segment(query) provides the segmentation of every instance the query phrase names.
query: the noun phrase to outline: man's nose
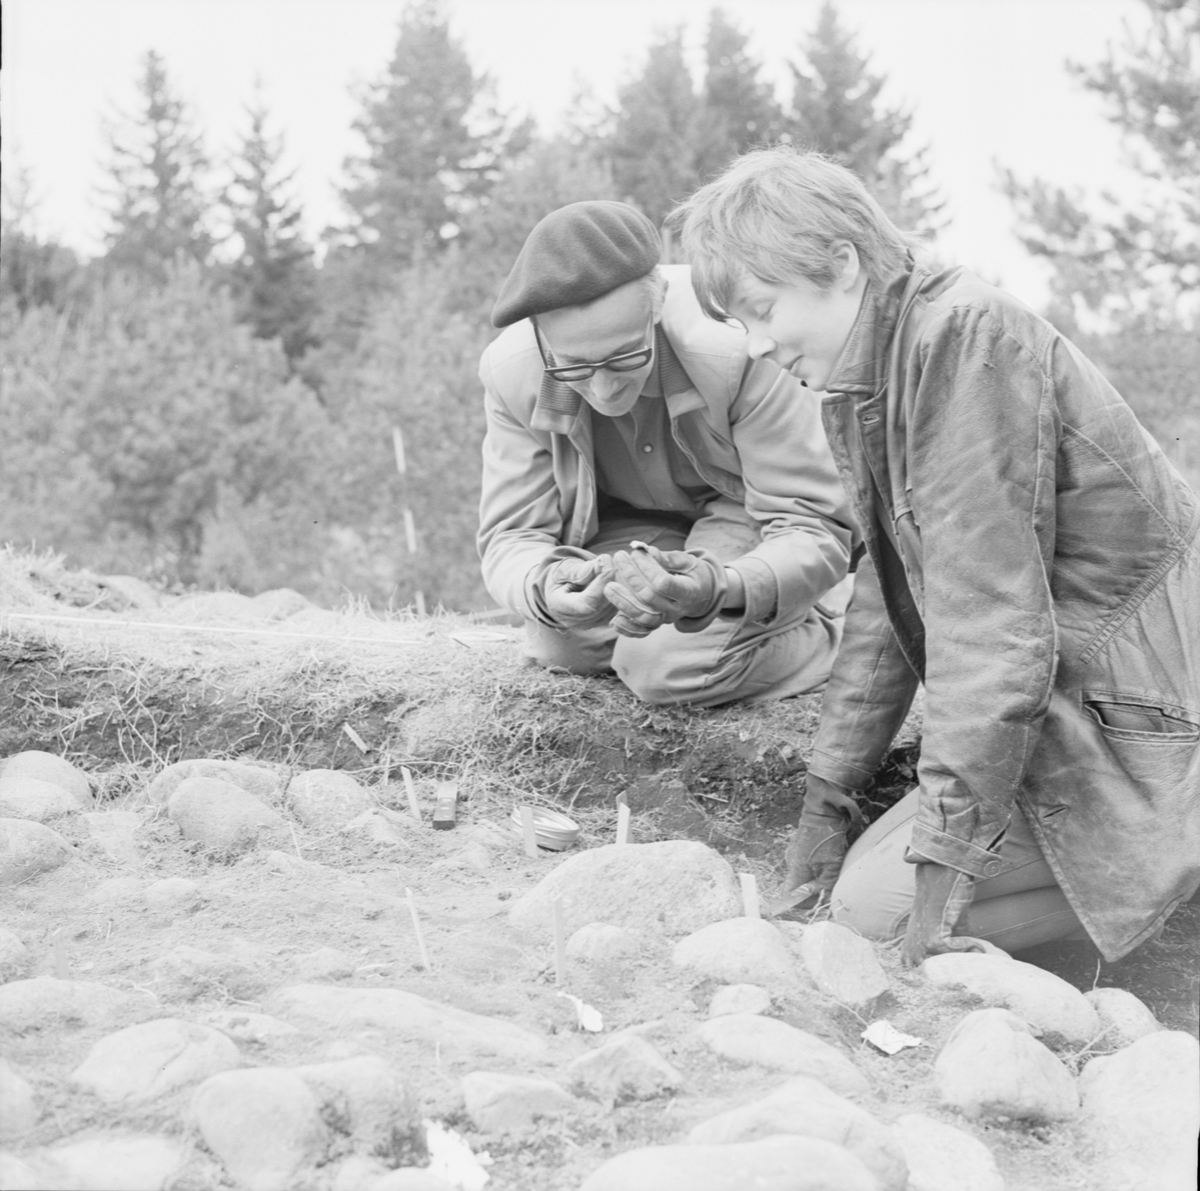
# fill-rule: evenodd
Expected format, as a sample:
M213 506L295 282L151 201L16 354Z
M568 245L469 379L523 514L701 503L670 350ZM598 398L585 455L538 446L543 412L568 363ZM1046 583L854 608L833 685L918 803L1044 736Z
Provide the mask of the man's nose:
M625 380L617 374L604 369L598 369L591 379L586 383L591 396L597 400L604 401L612 396L623 387Z

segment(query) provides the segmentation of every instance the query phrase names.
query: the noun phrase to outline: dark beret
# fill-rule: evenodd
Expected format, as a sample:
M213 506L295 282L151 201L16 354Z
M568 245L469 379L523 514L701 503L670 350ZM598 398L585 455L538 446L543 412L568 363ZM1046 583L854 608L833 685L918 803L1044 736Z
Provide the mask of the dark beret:
M492 324L499 329L528 317L569 306L584 304L651 272L662 256L659 234L647 217L627 203L593 200L571 204L546 215L531 231L503 285L492 312Z

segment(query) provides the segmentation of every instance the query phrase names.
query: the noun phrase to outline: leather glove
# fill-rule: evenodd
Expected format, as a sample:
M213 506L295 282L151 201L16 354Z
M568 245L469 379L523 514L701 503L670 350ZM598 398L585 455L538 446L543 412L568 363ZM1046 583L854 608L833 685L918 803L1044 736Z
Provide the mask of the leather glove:
M607 621L613 612L604 590L612 571L610 556L600 555L588 559L566 558L559 561L547 570L541 581L543 597L547 611L559 627L570 628L590 627Z
M803 887L808 888L812 897L827 894L836 882L840 874L847 848L847 838L850 827L862 821L862 814L850 791L809 773L806 782L806 793L800 820L787 846L786 857L785 896Z
M613 577L604 592L618 612L612 623L617 632L630 636L642 636L663 624L706 616L725 595L726 583L724 568L712 559L682 551L662 551L653 547L619 552L613 556Z
M974 878L958 870L933 862L923 862L916 865L916 889L914 903L901 948L902 963L907 967L915 967L930 955L962 951L1004 954L1001 949L985 940L953 934L954 929L964 918L974 896Z

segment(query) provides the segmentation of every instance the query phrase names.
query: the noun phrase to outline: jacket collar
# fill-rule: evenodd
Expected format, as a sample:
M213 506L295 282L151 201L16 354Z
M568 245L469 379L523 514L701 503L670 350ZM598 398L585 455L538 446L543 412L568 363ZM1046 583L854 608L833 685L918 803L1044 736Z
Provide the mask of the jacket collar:
M827 384L826 393L873 394L882 392L886 383L889 350L902 308L911 294L909 284L917 278L912 270L907 270L882 283L870 282L864 292L858 314Z
M555 380L543 373L541 384L530 424L534 429L563 434L570 433L585 403L580 395L565 382ZM670 398L692 389L693 385L677 356L660 322L655 327L655 363L641 394L645 396Z

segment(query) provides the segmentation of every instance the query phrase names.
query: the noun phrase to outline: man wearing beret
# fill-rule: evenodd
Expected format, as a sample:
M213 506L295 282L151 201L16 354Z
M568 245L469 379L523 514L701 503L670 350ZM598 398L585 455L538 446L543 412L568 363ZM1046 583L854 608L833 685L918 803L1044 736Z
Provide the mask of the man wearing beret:
M825 683L837 648L851 580L846 575L858 534L822 431L818 399L776 364L748 359L743 332L704 317L685 266L661 266L659 233L641 213L625 203L588 200L553 211L531 231L495 304L491 321L504 331L481 357L486 414L479 546L486 586L497 601L526 619L528 654L540 664L582 674L614 673L646 703L712 706L738 699L761 701L817 690Z

